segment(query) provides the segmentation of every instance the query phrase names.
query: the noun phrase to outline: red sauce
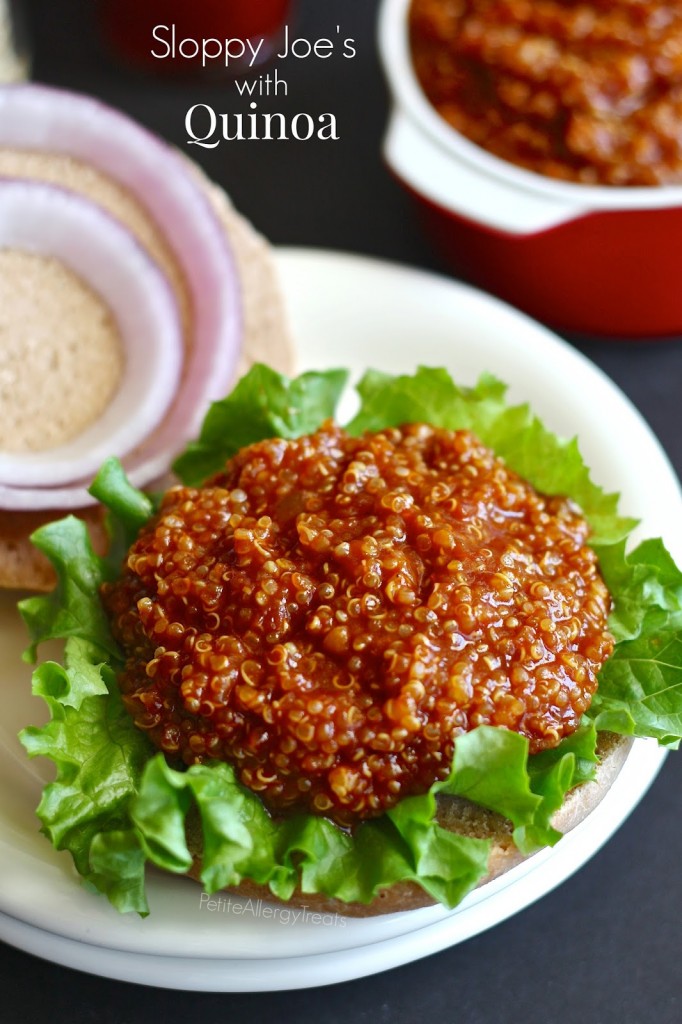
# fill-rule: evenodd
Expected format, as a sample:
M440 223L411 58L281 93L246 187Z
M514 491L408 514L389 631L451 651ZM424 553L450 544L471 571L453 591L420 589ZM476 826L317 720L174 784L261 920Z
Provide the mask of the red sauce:
M119 682L133 720L170 759L191 763L225 759L274 812L303 807L345 823L382 812L408 794L423 792L449 771L457 736L481 724L503 726L529 737L531 752L550 748L576 729L595 689L597 672L613 647L606 625L610 599L586 540L588 527L570 501L539 495L470 434L415 425L354 439L329 422L314 435L296 440L268 440L244 449L205 489L174 488L131 549L121 581L104 588L104 601L127 660Z
M412 0L410 15L411 46L415 69L424 91L436 110L458 131L497 156L547 176L589 183L616 185L654 185L682 181L682 4L643 0Z

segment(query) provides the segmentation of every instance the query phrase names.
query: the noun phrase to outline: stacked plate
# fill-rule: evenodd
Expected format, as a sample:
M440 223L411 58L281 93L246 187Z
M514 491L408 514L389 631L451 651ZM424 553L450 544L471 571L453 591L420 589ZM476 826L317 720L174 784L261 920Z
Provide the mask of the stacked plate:
M655 744L637 740L623 770L599 807L552 850L543 851L502 877L476 891L453 912L435 908L360 921L221 895L209 897L189 880L154 874L149 878L150 916L145 920L117 915L102 898L80 888L68 856L57 854L39 834L34 812L43 782L37 763L29 763L16 738L17 730L38 718L41 708L30 697L29 674L19 657L26 640L10 599L0 607L0 644L6 710L0 729L0 937L38 955L94 973L159 986L220 991L262 990L320 985L373 973L434 952L474 935L523 908L567 878L593 854L629 814L660 769L664 755ZM605 376L569 346L522 315L473 290L430 275L354 257L292 250L279 253L278 262L301 369L347 364L357 376L370 365L392 372L413 370L417 364L445 365L461 383L473 383L481 372L490 371L509 383L511 400L528 400L556 434L576 435L595 480L609 490L620 491L622 512L642 519L642 535L662 535L678 560L681 554L678 530L682 501L676 477L655 438L628 401Z

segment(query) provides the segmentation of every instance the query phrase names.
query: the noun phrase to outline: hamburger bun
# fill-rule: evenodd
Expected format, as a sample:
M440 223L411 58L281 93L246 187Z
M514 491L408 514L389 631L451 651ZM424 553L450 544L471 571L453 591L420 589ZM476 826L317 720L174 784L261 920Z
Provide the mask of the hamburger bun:
M491 841L487 876L478 884L483 885L520 864L525 858L512 841L513 826L509 820L463 798L440 795L438 799L437 822L446 830L469 837ZM634 742L631 738L608 733L600 733L597 749L600 760L593 780L573 789L553 818L553 826L564 834L574 828L598 806L621 770ZM348 903L319 894L306 894L297 888L287 905L304 907L314 912L329 913L352 917L365 917L409 911L437 904L435 900L416 883L403 882L379 892L371 903ZM188 875L196 881L201 881L201 829L197 814L188 816L187 836L188 846L195 859ZM267 887L246 879L239 885L228 890L236 896L273 902L280 902Z
M236 261L241 287L244 329L238 375L244 373L253 362L264 361L280 372L291 372L293 365L293 351L275 267L269 245L235 209L225 193L192 164L195 175L224 228ZM178 300L187 347L192 345L191 302L181 269L164 237L162 227L155 223L138 199L112 179L93 167L63 154L8 150L0 150L0 177L29 179L59 186L75 192L97 204L118 220L131 232L166 275ZM30 542L29 538L38 527L61 516L63 512L57 509L38 512L0 510L0 587L44 591L54 587L54 573L47 559ZM98 507L90 506L75 512L88 525L95 550L102 554L107 544L102 513Z

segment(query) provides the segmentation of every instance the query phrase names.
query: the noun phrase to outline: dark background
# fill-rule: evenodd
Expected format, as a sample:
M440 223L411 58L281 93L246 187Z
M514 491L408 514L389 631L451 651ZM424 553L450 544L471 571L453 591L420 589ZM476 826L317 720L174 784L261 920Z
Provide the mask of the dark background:
M163 991L104 980L57 967L0 944L0 1024L51 1022L122 1024L200 1021L204 1024L283 1021L394 1024L432 1018L469 1024L486 1021L579 1021L590 1024L654 1021L664 1024L682 1019L680 968L682 945L682 829L680 825L682 756L671 757L645 800L606 848L558 891L491 931L453 949L381 975L328 988L257 995L221 995ZM290 86L287 99L259 100L259 109L337 113L340 142L232 142L210 150L184 146L184 114L193 103L208 102L219 112L245 108L226 82L164 81L125 70L109 57L97 34L95 0L30 0L26 3L36 79L92 93L123 109L166 138L185 148L231 195L239 208L275 243L352 250L438 270L439 264L415 223L407 200L382 167L379 145L389 106L375 51L376 0L299 0L294 30L309 37L326 36L338 25L359 44L356 59L297 62L281 69ZM677 339L655 344L572 339L620 385L650 422L679 472L682 468L681 414L682 346Z

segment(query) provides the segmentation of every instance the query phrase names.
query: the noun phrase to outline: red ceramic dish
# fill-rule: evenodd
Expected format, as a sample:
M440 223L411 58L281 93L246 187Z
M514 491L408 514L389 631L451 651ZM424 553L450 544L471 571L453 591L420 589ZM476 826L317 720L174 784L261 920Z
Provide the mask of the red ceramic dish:
M682 333L682 289L679 284L678 254L682 245L682 186L617 188L609 186L588 186L546 178L506 162L477 147L454 130L436 113L422 92L412 68L407 31L408 0L383 0L379 26L380 49L394 104L383 150L389 167L414 198L426 228L441 253L455 271L538 318L565 330L622 337L656 337Z

